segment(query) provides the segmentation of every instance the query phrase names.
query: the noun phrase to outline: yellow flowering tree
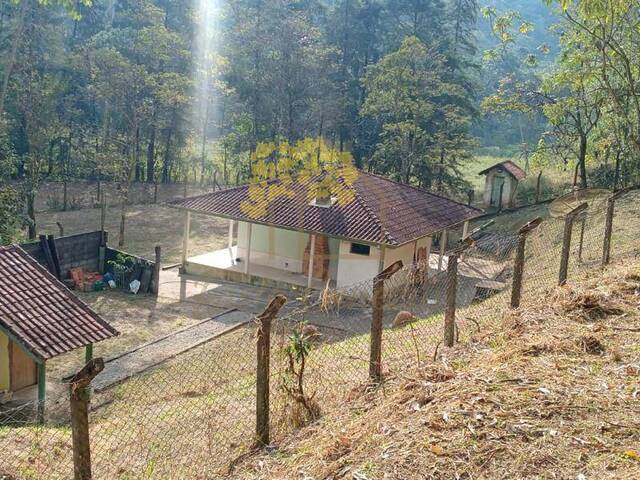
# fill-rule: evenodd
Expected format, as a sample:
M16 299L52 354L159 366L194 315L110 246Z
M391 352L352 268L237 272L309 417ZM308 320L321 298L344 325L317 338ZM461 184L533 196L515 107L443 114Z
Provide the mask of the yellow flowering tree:
M341 152L321 139L306 138L294 144L285 141L277 143L271 142L258 144L252 156L252 177L248 192L248 199L241 203L241 209L245 214L257 219L265 216L271 203L279 198L296 196L294 185L302 185L306 190L307 201L311 202L317 198L331 198L336 204L346 205L355 199L353 184L358 175L358 171L353 165L353 158L349 152Z

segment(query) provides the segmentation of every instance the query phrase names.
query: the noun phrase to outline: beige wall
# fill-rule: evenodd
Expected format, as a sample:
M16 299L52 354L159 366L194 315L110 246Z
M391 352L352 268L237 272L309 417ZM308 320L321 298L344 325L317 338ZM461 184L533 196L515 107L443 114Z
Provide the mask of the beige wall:
M378 274L380 265L380 247L370 246L370 255L367 256L350 253L351 246L351 242L347 241L341 241L340 243L336 282L338 288L372 280Z
M483 202L486 207L490 207L494 179L496 175L503 175L505 178L502 200L502 207L513 207L513 200L518 182L509 174L505 172L501 173L495 171L491 171L486 175L485 184L485 188L483 196Z
M391 248L387 247L385 254L385 258L384 267L386 268L398 260L402 260L404 266L410 265L414 259L414 252L417 252L417 249L423 247L428 247L431 242L431 237L427 236L419 239L415 242L412 242L396 248Z
M4 333L0 332L0 391L8 391L9 387L9 353L8 349L9 339Z
M300 274L303 270L302 260L309 236L303 233L261 225L253 224L251 230L251 250L250 263L267 266ZM247 222L238 222L237 244L238 248L237 256L246 262L249 226Z

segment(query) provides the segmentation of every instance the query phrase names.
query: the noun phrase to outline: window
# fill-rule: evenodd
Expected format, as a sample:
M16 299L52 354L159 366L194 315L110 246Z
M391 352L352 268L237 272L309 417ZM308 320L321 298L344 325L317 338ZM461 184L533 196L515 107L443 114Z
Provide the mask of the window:
M361 244L355 243L351 243L350 249L350 253L353 254L368 256L370 255L370 246L368 245Z

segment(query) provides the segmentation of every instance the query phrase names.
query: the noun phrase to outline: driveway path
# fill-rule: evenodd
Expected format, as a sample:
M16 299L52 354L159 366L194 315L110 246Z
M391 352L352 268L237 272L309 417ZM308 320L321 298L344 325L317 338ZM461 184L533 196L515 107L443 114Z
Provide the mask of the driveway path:
M247 323L253 319L253 314L233 309L166 336L139 346L134 349L106 361L104 370L93 380L92 385L97 392L103 391L174 357L179 354L183 353Z

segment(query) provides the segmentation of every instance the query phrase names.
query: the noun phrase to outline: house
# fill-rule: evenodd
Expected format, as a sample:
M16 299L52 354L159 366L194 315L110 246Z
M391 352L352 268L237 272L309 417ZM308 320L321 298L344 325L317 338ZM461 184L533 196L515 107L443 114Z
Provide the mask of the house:
M46 362L52 358L85 346L87 359L91 359L93 343L116 336L118 332L69 291L65 286L19 246L0 247L0 392L17 392L37 385L39 408L43 408L45 398L46 376Z
M440 266L447 241L447 231L456 228L466 231L469 220L481 214L479 210L435 194L350 167L351 172L339 177L329 189L323 188L327 175L304 178L280 178L261 183L241 186L172 202L170 206L186 211L181 273L257 284L288 287L297 286L320 289L328 283L334 287L342 287L368 280L398 259L409 265L419 257L430 258L433 238L440 238ZM192 257L188 256L191 213L209 215L227 219L229 223L228 243L227 248Z
M519 181L526 177L526 172L511 160L507 160L496 164L480 172L479 175L485 175L485 188L483 198L483 203L485 207L492 207L500 209L505 207L510 208L514 206L515 195Z

